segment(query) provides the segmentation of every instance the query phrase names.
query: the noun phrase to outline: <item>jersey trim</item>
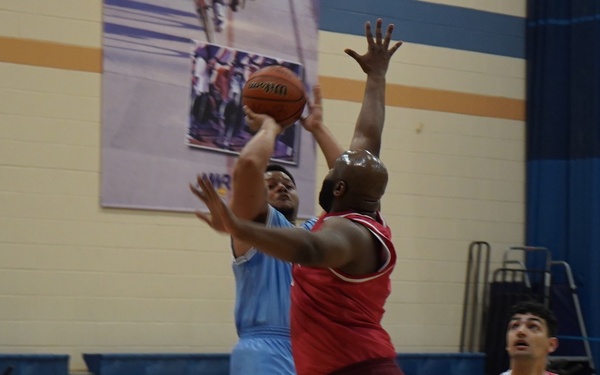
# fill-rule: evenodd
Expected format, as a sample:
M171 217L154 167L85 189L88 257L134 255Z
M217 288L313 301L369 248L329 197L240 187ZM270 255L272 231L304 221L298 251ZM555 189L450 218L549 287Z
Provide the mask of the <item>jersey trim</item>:
M385 260L382 266L374 273L368 274L364 276L356 276L348 275L338 270L329 267L328 270L341 280L352 283L360 283L367 282L382 276L389 272L393 268L389 268L389 266L392 261L392 254L384 239L386 236L372 224L373 218L369 216L355 213L348 213L337 216L332 216L324 218L325 221L333 217L341 217L358 223L362 225L372 233L375 237L381 243ZM376 220L383 226L387 226L382 216L378 212Z

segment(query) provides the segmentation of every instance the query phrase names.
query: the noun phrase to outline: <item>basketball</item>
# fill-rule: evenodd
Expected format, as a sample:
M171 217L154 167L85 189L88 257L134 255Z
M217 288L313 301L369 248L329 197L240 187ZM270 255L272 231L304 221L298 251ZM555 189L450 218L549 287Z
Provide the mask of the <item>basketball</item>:
M282 66L268 66L253 73L246 82L242 91L242 103L256 113L269 115L282 126L286 127L291 125L301 117L306 103L306 97L303 83L299 79L294 72Z

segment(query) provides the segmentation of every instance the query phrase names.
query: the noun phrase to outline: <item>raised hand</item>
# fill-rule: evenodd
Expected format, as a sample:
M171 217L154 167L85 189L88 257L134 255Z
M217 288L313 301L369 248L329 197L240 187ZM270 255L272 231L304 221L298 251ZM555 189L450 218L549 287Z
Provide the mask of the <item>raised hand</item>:
M197 176L197 186L189 184L190 189L194 195L200 199L206 206L210 212L210 215L198 211L194 214L200 219L207 223L211 228L219 232L231 234L235 228L237 219L223 201L208 178L202 178L201 176Z
M301 120L302 126L308 131L309 131L317 142L327 162L329 168L333 168L336 159L342 154L345 149L339 144L333 135L325 125L323 120L322 99L321 89L319 85L314 85L313 90L314 102L308 101L309 111L309 115L305 118Z
M301 123L304 128L311 133L315 130L323 126L323 119L322 100L321 89L319 85L314 85L313 90L314 102L307 101L308 111L309 109L309 114L306 118L301 118Z
M394 28L393 24L388 25L385 38L382 38L382 20L381 18L376 21L376 27L375 38L373 38L370 21L365 24L365 31L368 47L366 54L360 55L352 49L345 49L345 53L352 57L361 67L364 72L369 75L385 75L388 69L389 61L398 48L402 45L401 41L393 44L391 48L389 47Z

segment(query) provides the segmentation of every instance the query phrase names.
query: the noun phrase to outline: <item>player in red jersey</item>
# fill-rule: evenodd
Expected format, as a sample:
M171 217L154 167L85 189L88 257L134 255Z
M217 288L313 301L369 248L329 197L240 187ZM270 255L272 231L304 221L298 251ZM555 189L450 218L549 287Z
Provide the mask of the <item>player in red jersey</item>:
M297 264L293 269L293 280L298 287L292 287L291 328L294 360L298 374L370 374L369 370L385 368L391 370L382 374L401 374L394 361L396 353L389 336L380 323L383 316L385 302L391 291L390 276L396 261L396 255L391 239L391 233L379 213L375 210L375 215L337 212L334 206L330 213L321 216L313 228L314 232L339 230L344 234L352 232L344 227L352 225L369 232L365 237L356 231L356 248L365 252L358 264L332 268L309 267ZM366 156L366 161L373 156Z
M363 56L348 48L344 51L356 60L367 76L364 97L349 150L340 156L324 180L318 200L325 212L311 232L290 228L269 228L236 217L221 200L208 179L197 178L198 187L190 185L192 192L205 203L212 215L196 212L197 217L208 223L212 228L253 246L270 255L294 263L293 276L291 320L292 349L298 375L349 374L372 375L402 375L401 371L395 361L396 354L390 338L381 325L385 302L390 292L390 275L396 262L396 254L391 239L391 233L379 211L381 198L384 194L389 175L379 156L385 113L385 91L386 75L390 59L402 43L397 41L390 47L393 25L389 25L384 38L382 31L382 20L378 19L374 38L369 23L365 24L368 51ZM253 118L271 122L272 118L262 115Z
M543 305L537 302L527 301L518 303L511 308L509 321L506 336L506 349L510 358L510 370L500 375L557 375L546 370L548 355L556 350L558 346L557 331L557 320L553 313Z

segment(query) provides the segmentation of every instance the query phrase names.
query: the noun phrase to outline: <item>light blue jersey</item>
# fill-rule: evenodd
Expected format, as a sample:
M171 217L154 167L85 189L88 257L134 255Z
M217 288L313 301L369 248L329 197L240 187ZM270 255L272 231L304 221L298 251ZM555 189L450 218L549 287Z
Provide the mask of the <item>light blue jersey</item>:
M252 248L244 255L234 260L233 269L236 285L235 323L240 339L232 351L230 362L230 375L277 374L295 374L294 365L291 350L290 329L290 306L291 264L264 254ZM279 212L269 205L266 227L295 227ZM302 224L303 228L310 230L316 221L315 217Z

